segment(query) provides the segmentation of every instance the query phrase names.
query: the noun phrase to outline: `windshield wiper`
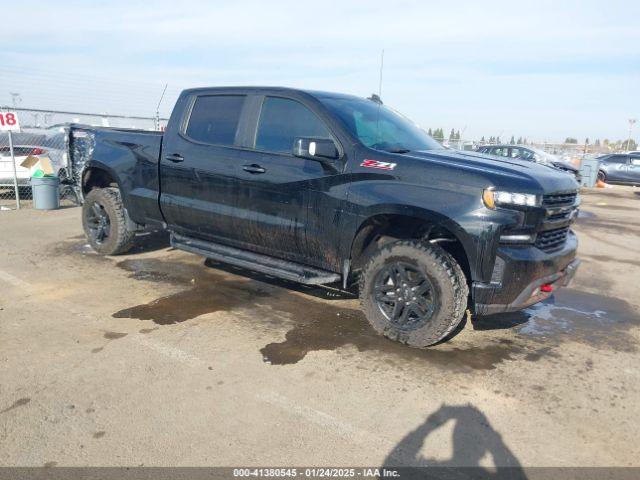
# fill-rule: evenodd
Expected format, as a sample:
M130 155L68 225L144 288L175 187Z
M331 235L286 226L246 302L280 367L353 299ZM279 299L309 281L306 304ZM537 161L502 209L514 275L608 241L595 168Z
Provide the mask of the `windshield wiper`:
M387 152L392 153L396 153L401 154L410 152L411 150L404 148L396 147L398 148L394 148L386 149Z

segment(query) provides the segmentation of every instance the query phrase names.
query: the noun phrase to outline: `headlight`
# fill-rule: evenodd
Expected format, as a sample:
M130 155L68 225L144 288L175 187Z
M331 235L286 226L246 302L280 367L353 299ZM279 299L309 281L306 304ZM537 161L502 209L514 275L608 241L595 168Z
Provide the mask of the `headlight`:
M493 209L497 206L503 205L536 206L539 204L537 195L531 194L517 193L513 192L497 191L489 189L484 189L482 197L484 203L487 208Z

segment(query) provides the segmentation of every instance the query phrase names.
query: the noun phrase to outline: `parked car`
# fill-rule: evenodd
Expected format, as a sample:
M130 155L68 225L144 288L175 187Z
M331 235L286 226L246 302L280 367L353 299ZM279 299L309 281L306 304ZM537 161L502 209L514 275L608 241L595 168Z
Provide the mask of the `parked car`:
M481 146L477 151L483 153L511 158L519 158L524 160L531 161L545 165L564 171L573 175L579 183L581 179L579 169L569 162L561 159L554 155L532 147L517 145L490 145L486 146Z
M307 285L340 282L343 289L357 286L365 316L378 333L414 347L427 347L447 337L460 322L468 306L479 315L523 309L550 296L553 290L570 282L580 261L576 258L577 238L570 228L579 208L578 185L573 178L536 163L444 149L412 122L378 102L349 95L280 88L235 88L188 89L180 95L164 133L71 126L70 157L72 171L81 170L81 186L84 197L82 220L87 240L98 253L111 256L131 249L136 232L148 228L167 228L173 247Z
M598 179L604 182L612 183L636 185L640 185L640 153L616 153L612 154L608 154L598 157L599 162Z
M26 190L31 188L29 182L30 170L20 165L29 156L49 156L55 174L67 164L67 153L65 147L65 132L52 135L21 133L13 134L13 143L16 175L19 187ZM6 134L0 137L0 186L14 186L13 178L14 172L8 138Z

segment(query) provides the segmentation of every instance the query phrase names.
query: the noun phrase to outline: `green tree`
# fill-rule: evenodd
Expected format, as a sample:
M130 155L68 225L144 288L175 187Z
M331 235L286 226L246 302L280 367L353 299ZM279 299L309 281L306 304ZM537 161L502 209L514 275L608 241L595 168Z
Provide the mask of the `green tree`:
M576 138L572 137L567 137L564 143L569 144L577 144L578 142Z
M487 143L486 142L485 138L486 137L482 136L480 142L483 144Z
M589 143L589 139L588 136L585 140L585 144L588 145L589 145L590 141Z
M515 139L513 135L512 136L509 143L512 145L515 145L516 141L515 143Z
M459 141L461 138L460 131L458 130L456 130L455 136L455 140Z
M432 129L430 127L428 130L428 134L429 136L433 137Z
M522 137L518 137L517 144L520 145L524 142L523 141Z
M601 145L600 140L598 139L596 139L595 144L596 147L600 147Z
M452 127L449 137L449 141L454 141L455 139L455 132L453 128Z

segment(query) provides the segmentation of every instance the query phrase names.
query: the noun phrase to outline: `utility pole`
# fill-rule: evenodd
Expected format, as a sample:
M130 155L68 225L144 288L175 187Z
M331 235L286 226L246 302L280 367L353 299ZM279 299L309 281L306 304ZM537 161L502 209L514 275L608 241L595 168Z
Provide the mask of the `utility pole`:
M632 137L632 129L635 124L638 121L635 119L630 119L628 120L629 124L629 133L627 145L627 151L630 151L630 144Z
M380 64L379 81L379 89L378 96L381 100L382 82L383 76L384 56L384 49L382 49L381 54Z
M20 93L14 92L10 92L10 94L12 98L12 102L14 109L19 106L17 105L22 101Z

